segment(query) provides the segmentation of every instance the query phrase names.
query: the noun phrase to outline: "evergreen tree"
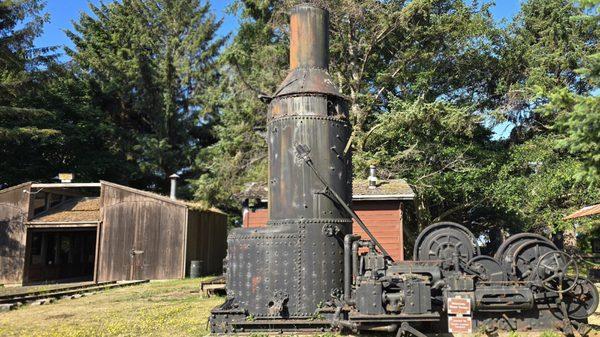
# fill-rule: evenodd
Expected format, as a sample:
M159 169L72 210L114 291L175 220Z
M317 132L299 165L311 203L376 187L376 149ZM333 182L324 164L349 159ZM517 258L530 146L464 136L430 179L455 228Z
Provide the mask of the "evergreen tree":
M236 214L240 208L240 202L236 197L245 187L247 183L266 181L267 171L267 145L265 139L267 105L260 101L259 95L271 93L287 74L287 38L286 33L274 25L274 18L278 12L278 7L268 1L236 1L230 10L240 15L241 22L240 27L230 46L225 49L220 59L220 65L223 76L222 81L214 91L221 122L215 128L215 134L218 140L215 144L202 150L197 158L195 168L203 174L195 182L197 197L217 205Z
M221 23L210 11L210 5L196 0L156 0L152 1L127 0L120 2L91 6L93 16L84 13L74 26L75 30L68 33L76 47L68 52L88 83L91 99L110 119L116 130L115 146L119 147L120 155L127 159L130 167L128 183L150 189L167 190L168 175L181 170L185 179L191 175L189 169L196 150L212 142L209 127L218 116L212 113L213 106L208 97L210 86L218 77L214 65L214 61L225 41L216 35Z
M508 117L515 125L503 156L504 165L499 168L498 178L487 193L493 197L496 205L513 215L520 230L528 230L548 233L572 228L572 223L563 221L564 216L584 206L597 202L600 197L598 169L600 163L599 148L600 123L597 97L591 91L598 86L598 77L594 73L594 64L598 54L598 17L589 15L585 8L570 1L554 0L547 1L529 0L523 4L520 12L510 29L502 57L505 68L514 70L504 80L503 86L507 87L505 111ZM584 233L598 225L598 220L584 219L579 222L579 231Z
M42 69L52 60L51 48L34 48L33 40L41 34L43 24L49 18L43 14L43 2L35 0L9 0L0 3L0 158L0 184L10 185L33 179L46 178L56 174L52 169L54 161L63 141L63 135L56 127L59 123L52 112L42 108L36 108L30 103L31 94L43 79L45 71Z

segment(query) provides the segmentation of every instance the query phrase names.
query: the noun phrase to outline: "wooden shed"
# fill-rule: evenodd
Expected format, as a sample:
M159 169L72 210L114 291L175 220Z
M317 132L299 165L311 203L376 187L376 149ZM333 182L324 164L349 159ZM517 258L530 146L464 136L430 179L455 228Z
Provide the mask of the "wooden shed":
M381 243L395 261L404 260L404 233L403 216L406 202L413 202L415 194L410 186L402 179L378 181L375 186L369 186L368 180L354 180L353 185L353 197L352 208L367 226L372 233ZM243 201L243 227L260 227L265 226L268 220L268 192L266 184L252 183L239 196ZM358 224L354 222L352 231L363 237L367 237Z
M163 279L184 278L189 272L190 260L200 260L203 275L220 274L226 251L227 216L219 210L108 182L98 183L75 183L45 184L27 183L0 191L0 283L42 283L54 281L81 281L86 280L103 281L141 279Z

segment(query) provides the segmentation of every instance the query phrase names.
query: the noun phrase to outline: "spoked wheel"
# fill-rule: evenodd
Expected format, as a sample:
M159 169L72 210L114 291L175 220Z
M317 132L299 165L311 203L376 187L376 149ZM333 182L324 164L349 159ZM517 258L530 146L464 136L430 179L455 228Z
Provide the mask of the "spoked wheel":
M523 241L531 239L536 239L536 240L545 242L549 244L556 250L558 250L554 243L547 238L537 234L531 233L521 233L509 237L501 244L494 256L496 260L500 261L505 254L505 251L509 249L512 246L520 244Z
M567 314L572 319L584 320L595 313L598 307L600 297L597 288L592 282L585 278L579 278L579 280L568 279L565 282L568 288L572 286L572 290L565 294L563 298L567 306Z
M541 284L546 290L557 293L565 293L570 291L577 286L579 277L579 272L577 264L573 258L573 257L561 251L549 251L540 256L535 267L537 277L539 277ZM573 274L569 276L569 268L573 268ZM564 282L569 279L573 282Z
M535 239L529 239L531 240L526 240L506 251L505 254L510 255L510 258L506 256L504 261L510 261L510 273L515 279L523 281L531 281L536 279L536 265L543 255L555 251L553 246L544 241L539 241Z
M508 238L500 247L495 255L495 259L500 262L501 266L511 280L517 280L522 281L530 279L534 272L533 268L539 257L547 252L557 250L556 246L549 240L539 235L530 233L521 233Z

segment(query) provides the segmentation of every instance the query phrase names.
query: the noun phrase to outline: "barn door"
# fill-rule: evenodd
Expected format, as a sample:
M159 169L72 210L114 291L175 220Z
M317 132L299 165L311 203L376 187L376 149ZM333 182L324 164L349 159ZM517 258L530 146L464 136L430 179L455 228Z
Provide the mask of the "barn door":
M126 280L131 279L132 275L134 259L131 250L134 248L135 232L131 229L136 227L136 207L131 207L125 203L121 203L108 207L104 210L105 214L105 221L102 232L101 246L101 250L99 258L98 281Z
M161 204L154 202L143 202L138 205L138 215L135 220L135 237L130 254L132 261L130 279L140 280L145 279L155 279L160 278L160 272L159 257L161 245L159 241L161 226Z

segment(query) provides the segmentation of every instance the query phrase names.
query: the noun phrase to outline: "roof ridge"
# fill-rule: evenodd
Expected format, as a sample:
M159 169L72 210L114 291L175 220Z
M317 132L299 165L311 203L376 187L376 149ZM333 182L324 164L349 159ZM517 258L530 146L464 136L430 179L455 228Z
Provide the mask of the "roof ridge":
M12 191L16 189L21 188L28 185L30 185L33 183L30 181L22 183L16 185L5 188L1 190L0 189L0 194L7 192Z

